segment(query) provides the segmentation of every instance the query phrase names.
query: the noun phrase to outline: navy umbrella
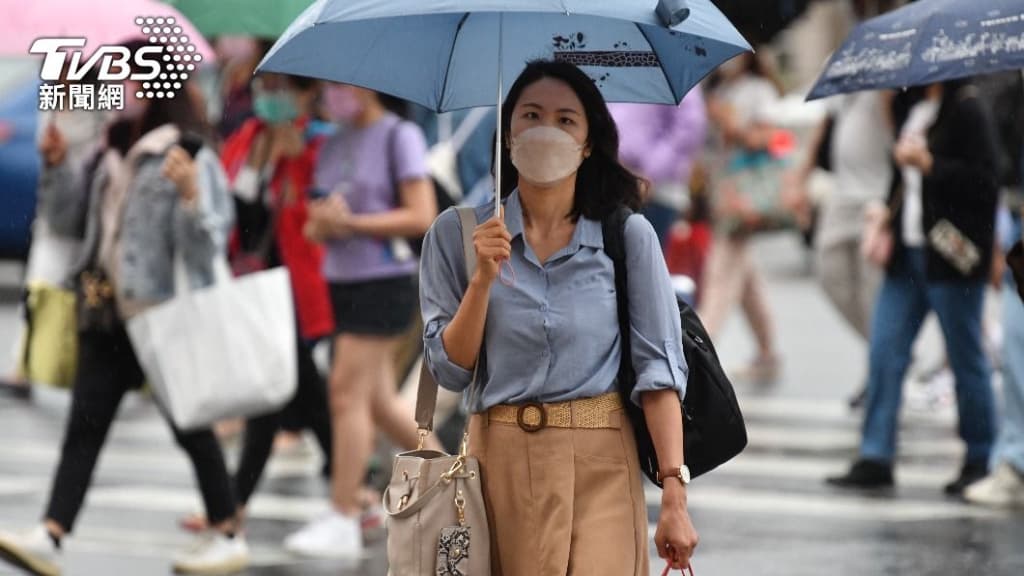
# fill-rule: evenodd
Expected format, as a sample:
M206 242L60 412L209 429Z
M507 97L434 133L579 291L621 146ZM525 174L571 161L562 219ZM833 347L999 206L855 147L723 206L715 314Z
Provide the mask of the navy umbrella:
M824 72L808 96L808 100L865 90L925 85L946 80L1015 69L1024 68L1024 0L920 0L899 9L866 21L857 26L829 61Z

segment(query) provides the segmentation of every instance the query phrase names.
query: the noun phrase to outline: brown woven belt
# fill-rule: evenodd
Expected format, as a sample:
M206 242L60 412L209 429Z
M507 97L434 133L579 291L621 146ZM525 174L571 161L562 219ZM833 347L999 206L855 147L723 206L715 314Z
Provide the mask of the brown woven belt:
M487 417L489 422L516 424L526 432L536 432L546 427L594 429L605 428L620 428L620 416L612 413L624 408L618 393L609 393L597 397L550 404L544 404L537 402L529 402L517 405L498 405L488 410Z

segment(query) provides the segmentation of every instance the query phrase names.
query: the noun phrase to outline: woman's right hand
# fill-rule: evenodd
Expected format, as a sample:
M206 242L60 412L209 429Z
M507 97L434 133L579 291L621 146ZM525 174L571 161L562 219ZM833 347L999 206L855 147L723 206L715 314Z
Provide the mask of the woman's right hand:
M511 236L504 222L504 208L500 217L493 218L477 227L472 235L477 258L477 267L474 278L485 283L488 288L499 275L501 263L510 259L511 253Z
M52 121L47 127L39 144L39 150L46 166L51 167L61 163L65 158L67 150L67 142L60 131Z

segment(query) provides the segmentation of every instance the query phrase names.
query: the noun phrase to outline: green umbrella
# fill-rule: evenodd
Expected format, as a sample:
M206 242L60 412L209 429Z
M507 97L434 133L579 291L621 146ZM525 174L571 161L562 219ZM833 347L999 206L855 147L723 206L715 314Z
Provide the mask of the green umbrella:
M211 37L226 35L242 35L273 39L278 38L299 14L314 2L312 0L165 0L187 17L204 36Z

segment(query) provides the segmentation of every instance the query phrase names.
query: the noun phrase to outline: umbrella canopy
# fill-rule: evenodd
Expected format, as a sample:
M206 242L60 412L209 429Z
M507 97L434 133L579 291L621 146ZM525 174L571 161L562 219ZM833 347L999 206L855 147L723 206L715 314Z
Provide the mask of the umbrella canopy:
M823 74L808 96L808 100L863 90L912 86L1024 67L1024 11L1020 0L919 0L913 3L881 16L868 20L857 26L829 61Z
M312 0L164 0L176 8L190 20L202 34L209 38L225 35L242 35L263 38L276 39L284 32L290 23L312 4Z
M133 39L148 36L136 22L138 17L174 17L174 26L182 28L180 34L186 35L190 42L208 63L214 60L214 51L187 19L171 6L152 0L37 0L30 2L15 0L0 0L0 10L5 16L0 22L0 55L27 56L34 40L39 37L83 37L88 40L85 48L86 56L96 47L103 44L118 44Z
M687 91L718 65L751 47L709 0L393 0L318 0L289 27L257 70L302 75L364 86L424 105L438 112L495 104L501 78L514 79L530 60L545 58L574 62L595 80L608 101L678 104Z

